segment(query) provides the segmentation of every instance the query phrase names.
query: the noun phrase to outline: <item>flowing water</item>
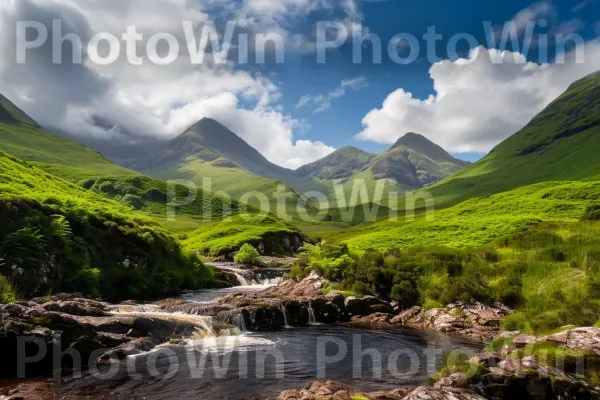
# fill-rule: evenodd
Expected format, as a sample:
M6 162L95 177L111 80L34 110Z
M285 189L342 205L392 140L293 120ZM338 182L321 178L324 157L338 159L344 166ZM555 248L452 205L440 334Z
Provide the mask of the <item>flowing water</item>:
M336 380L364 391L374 391L427 384L430 373L441 366L443 350L459 349L470 357L482 349L481 345L438 334L408 330L386 331L367 331L335 326L322 326L290 330L274 333L255 334L207 339L195 342L191 346L162 348L130 360L130 368L135 374L129 373L124 365L111 379L100 379L89 376L70 382L60 388L59 398L81 398L102 393L111 399L247 399L272 395L284 390L307 385L319 378ZM346 348L345 356L333 357ZM381 375L374 365L381 365Z
M469 357L482 350L482 345L443 335L412 330L370 331L338 326L317 326L311 304L309 313L313 326L269 333L247 333L243 317L235 320L240 336L210 337L193 341L184 346L163 345L150 352L128 358L126 363L102 366L96 373L88 373L81 378L69 381L59 386L57 396L62 399L102 398L111 399L248 399L275 395L284 390L308 385L316 379L332 379L352 386L362 391L373 391L428 384L428 377L441 366L443 352L458 350ZM206 304L219 296L238 291L248 292L264 290L267 286L256 285L229 289L205 291L185 294L184 299ZM206 317L175 315L171 318L191 319L199 326L210 325L210 320ZM288 323L287 311L283 307L282 311ZM156 313L154 309L149 309L148 314Z

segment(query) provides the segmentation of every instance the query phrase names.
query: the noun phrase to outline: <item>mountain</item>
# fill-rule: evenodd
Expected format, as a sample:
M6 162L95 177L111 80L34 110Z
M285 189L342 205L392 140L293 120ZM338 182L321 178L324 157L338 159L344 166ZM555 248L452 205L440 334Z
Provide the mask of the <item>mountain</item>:
M600 153L600 73L595 73L571 85L566 92L553 102L521 130L497 146L485 158L427 190L436 197L436 205L451 205L472 197L485 196L544 181L577 181L582 180L593 181L600 180L600 163L597 158Z
M287 191L300 192L322 188L328 190L314 180L297 175L295 172L273 164L232 131L216 121L208 118L203 118L176 138L159 146L156 151L129 161L126 166L158 179L183 179L191 181L200 187L210 181L212 191L225 192L234 199L250 192L259 192L267 196L272 205L277 204L273 195L283 184L287 185ZM300 200L300 196L294 192L295 201ZM270 211L276 212L271 206Z
M153 179L109 161L103 155L67 138L47 132L30 117L7 99L0 95L0 150L27 162L48 173L79 185L84 189L114 200L123 205L157 216L166 214L169 209L166 204L177 203L179 199L187 199L190 190L180 185L174 187L175 197L169 198L170 190L166 182ZM212 219L219 219L224 214L223 203L218 197L198 189L193 200L179 205L174 205L179 215L199 217L210 210ZM244 209L234 200L231 205L231 212L235 215ZM257 211L251 208L247 211Z
M376 155L362 150L352 146L347 146L339 149L327 156L315 162L300 167L296 172L299 176L309 176L323 180L328 180L345 179L353 176L365 169L369 163Z
M439 146L430 141L423 136L415 133L408 133L402 137L390 148L373 159L369 166L374 180L387 179L393 179L401 185L416 187L424 187L437 182L469 165L469 162L456 159Z
M76 181L91 176L127 176L136 174L135 172L113 163L100 154L76 142L48 132L42 128L30 117L5 97L0 94L0 149L23 160L28 161L45 170L59 175L72 181Z
M456 159L439 146L419 134L408 133L387 150L379 154L368 153L351 146L342 148L320 160L302 167L295 172L300 175L313 178L330 187L329 192L340 208L348 204L354 206L370 203L389 206L395 208L395 204L387 204L388 198L393 194L417 190L437 182L462 169L471 163ZM335 186L333 180L341 180L341 186ZM340 198L340 187L345 198Z

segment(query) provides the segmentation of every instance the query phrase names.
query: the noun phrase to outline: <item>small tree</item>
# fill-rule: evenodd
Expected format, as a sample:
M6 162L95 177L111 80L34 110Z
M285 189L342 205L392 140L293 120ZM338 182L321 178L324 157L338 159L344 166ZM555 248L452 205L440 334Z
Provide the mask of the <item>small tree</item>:
M246 243L241 248L239 252L235 255L234 260L237 264L252 265L258 265L260 262L260 255L258 251L250 244Z

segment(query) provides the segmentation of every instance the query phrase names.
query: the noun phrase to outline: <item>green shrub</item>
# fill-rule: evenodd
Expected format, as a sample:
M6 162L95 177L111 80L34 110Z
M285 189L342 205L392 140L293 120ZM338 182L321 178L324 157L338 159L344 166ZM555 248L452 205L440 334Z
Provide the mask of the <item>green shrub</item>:
M260 264L260 255L258 251L250 244L246 243L241 248L234 258L234 261L239 264L250 265L256 265Z
M591 205L587 207L581 219L584 221L600 221L600 204L594 204L596 205Z
M70 276L67 280L67 284L71 292L79 292L91 297L95 298L100 296L100 280L101 270L94 268L85 268Z
M504 319L501 325L501 329L504 331L519 331L527 333L533 333L533 330L529 322L527 317L524 313L520 312L515 312Z

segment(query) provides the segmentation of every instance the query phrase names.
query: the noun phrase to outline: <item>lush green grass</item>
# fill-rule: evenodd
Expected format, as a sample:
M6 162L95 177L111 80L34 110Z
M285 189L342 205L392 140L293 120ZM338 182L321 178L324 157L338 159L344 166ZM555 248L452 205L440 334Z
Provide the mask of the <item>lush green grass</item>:
M188 238L182 242L187 249L209 256L216 256L225 255L239 249L243 244L248 243L257 246L260 242L264 242L267 252L278 254L286 253L282 243L281 238L301 234L295 227L271 216L259 214L242 214L227 219L223 221L207 224L188 234Z
M382 250L420 246L434 246L439 245L458 248L477 247L492 242L497 239L510 234L522 227L542 221L576 221L580 219L589 205L600 202L600 183L592 182L546 182L494 195L487 198L474 198L453 207L435 211L432 220L427 220L426 214L418 214L414 221L406 221L404 216L372 225L365 229L350 230L328 235L329 239L341 240L347 243L351 249L359 250L369 248L376 248Z
M4 304L14 302L18 300L19 298L11 282L4 276L0 274L0 304Z
M182 250L178 243L149 218L125 206L42 171L4 153L0 153L0 257L5 260L0 272L9 279L24 297L56 291L80 291L112 298L136 297L143 298L167 294L182 289L211 284L213 280L212 271L204 267L198 258Z
M119 176L133 175L135 172L115 164L106 159L99 153L89 149L78 143L50 133L41 128L20 110L6 99L0 96L0 151L4 151L22 160L36 162L38 167L60 175L65 178L80 179L84 177L93 175L97 177L106 175Z

